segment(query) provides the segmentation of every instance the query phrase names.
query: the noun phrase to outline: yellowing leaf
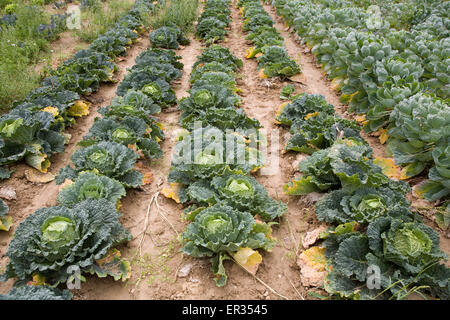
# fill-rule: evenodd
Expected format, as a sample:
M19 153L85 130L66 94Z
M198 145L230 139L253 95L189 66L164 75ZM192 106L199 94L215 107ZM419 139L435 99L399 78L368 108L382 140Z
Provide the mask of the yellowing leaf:
M379 141L381 144L385 144L387 140L389 137L388 133L387 135L387 130L385 129L381 129L380 131L381 133L379 137Z
M261 53L258 53L254 56L257 58L263 56L263 53L259 52Z
M199 207L189 212L184 213L183 212L182 217L188 221L194 221L197 214L204 210L206 208L204 207Z
M88 103L86 103L80 100L77 100L68 110L68 114L69 116L78 117L89 115L89 110L90 104Z
M255 49L257 48L254 47L250 47L246 49L246 59L250 59L254 57L255 53Z
M165 130L165 128L163 124L161 123L156 123L156 127L157 125L161 130Z
M239 249L233 256L234 259L243 267L249 272L254 275L255 275L259 266L262 261L262 257L259 253L259 252L254 250L250 248L239 248Z
M264 73L264 69L260 69L259 73L258 74L259 78L264 79L268 78L268 76Z
M128 144L127 147L131 150L136 151L134 152L138 153L138 149L136 144Z
M130 262L122 258L119 250L113 248L108 251L107 255L103 258L95 261L97 263L89 270L91 274L96 274L100 277L112 276L116 281L120 279L123 281L125 281L131 277L131 267Z
M164 187L161 191L161 192L165 197L169 199L173 199L176 203L180 203L180 200L178 196L178 191L180 190L181 186L181 184L177 183L170 183L170 186L168 187Z
M122 203L120 199L118 199L116 205L116 210L119 211L122 206Z
M265 167L262 165L260 166L255 166L253 169L252 168L250 172L253 173L257 172L260 168Z
M281 113L284 109L289 103L290 102L285 102L281 104L278 108L276 115L276 117L280 116ZM276 120L275 121L276 124L280 124L282 123Z
M32 147L34 150L25 156L25 162L30 166L38 170L43 173L46 173L51 163L46 154L42 152L42 146L38 144L32 144L28 147L31 149Z
M341 97L341 101L345 101L346 103L350 103L355 95L359 92L357 91L351 94L342 94Z
M33 273L32 280L28 282L27 281L27 285L36 286L40 285L44 285L46 284L45 280L46 280L44 276L40 275L35 273L34 275Z
M153 172L146 166L141 162L137 162L134 168L143 174L142 184L145 185L151 184L153 181Z
M336 91L339 91L342 84L343 79L339 77L332 79L331 82L331 88Z
M365 115L363 114L364 115L359 115L355 117L355 121L357 121L359 123L364 123L362 122L366 121Z
M38 171L34 169L26 169L25 172L25 176L28 181L36 183L47 183L53 181L55 177L52 173L48 172L43 173Z
M398 180L403 178L402 177L401 172L401 168L398 166L396 166L394 161L392 158L376 157L373 162L380 167L381 167L383 173L390 178Z
M50 106L46 107L40 110L42 111L50 113L55 117L57 117L59 113L58 109L55 107Z
M303 251L300 257L304 258L307 262L307 264L311 266L315 269L319 271L321 271L325 270L326 265L325 248L316 246L314 246L307 250Z
M320 113L321 112L314 112L312 113L308 113L304 118L304 120L306 120L310 118L318 116Z
M12 217L8 216L3 216L5 217L0 217L0 230L3 231L9 231L13 223Z
M301 277L301 281L303 286L315 286L315 287L323 285L324 279L327 273L326 266L325 248L315 246L301 253L297 261L298 266L300 267Z
M101 259L97 260L96 261L97 265L102 266L113 261L116 258L120 258L121 256L121 254L119 250L115 248L113 248L108 252L107 256Z
M423 162L414 162L407 165L402 168L401 173L400 179L405 180L415 176L418 174L425 168L426 164Z

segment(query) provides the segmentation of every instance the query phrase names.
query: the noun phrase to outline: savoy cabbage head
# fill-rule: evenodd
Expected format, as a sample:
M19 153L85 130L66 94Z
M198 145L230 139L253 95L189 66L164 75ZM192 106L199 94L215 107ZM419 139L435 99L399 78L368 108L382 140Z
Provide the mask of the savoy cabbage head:
M247 144L245 137L238 134L230 133L224 134L221 130L212 127L196 129L181 139L175 147L172 159L172 165L168 178L169 182L176 182L188 185L200 179L204 179L211 178L221 173L227 168L240 170L247 172L259 169L265 162L262 152L253 146ZM200 145L198 143L200 138L201 140Z
M429 264L437 263L442 259L446 259L446 254L439 248L439 234L429 227L422 223L416 222L405 222L399 219L384 217L376 220L369 225L367 232L370 247L377 255L381 255L387 260L403 268L408 272L415 274L419 273Z
M271 230L270 226L264 223L257 222L250 213L236 210L224 204L219 203L201 211L195 216L195 220L188 225L187 229L181 236L184 246L182 250L184 253L197 258L207 257L211 257L211 270L216 276L216 284L223 287L228 279L222 262L241 248L262 249L270 251L276 242L271 236Z
M189 43L189 41L181 30L176 25L171 23L170 25L161 27L153 31L150 35L150 40L153 48L178 49L180 44L185 45Z
M259 121L248 117L242 109L225 109L209 108L205 110L198 110L197 113L192 113L183 117L180 117L180 123L182 127L190 131L193 130L196 123L201 122L202 126L205 127L212 126L224 131L227 129L244 133L250 130L256 130L262 127Z
M21 280L29 280L36 274L45 278L45 283L56 284L66 281L70 275L67 268L79 268L80 272L103 273L109 274L108 270L102 268L98 261L106 257L110 249L119 244L131 239L130 233L122 227L118 220L119 214L112 203L104 199L88 199L71 208L60 206L50 207L38 209L34 214L28 216L18 227L13 238L10 243L7 253L9 260L6 271L2 276L4 280L16 277Z
M234 73L233 68L225 64L219 62L213 61L197 67L196 69L191 72L190 79L190 83L194 83L203 76L203 74L211 72L222 72L234 77Z
M77 178L74 183L64 186L59 193L57 199L59 204L68 207L72 207L87 199L105 199L109 201L114 205L118 205L120 198L126 195L125 189L121 183L106 176L96 174L92 172L82 172Z
M258 216L265 221L273 220L283 215L286 211L287 207L284 203L277 201L270 197L264 187L257 182L255 178L240 171L226 169L223 173L212 178L212 180L200 180L188 186L186 191L190 199L195 201L200 204L210 205L221 202L241 211L246 211Z
M72 155L71 159L74 165L74 168L67 166L61 169L55 180L56 184L61 184L67 179L75 179L80 172L87 171L93 171L117 180L127 187L135 188L142 185L143 174L133 169L136 160L138 156L134 151L121 144L114 142L109 142L103 141L88 147L79 149Z
M446 256L439 248L439 235L419 221L410 219L402 220L385 216L373 221L369 224L366 235L355 230L355 223L347 223L327 232L326 239L323 244L326 249L325 255L330 266L330 270L325 278L324 287L327 292L342 298L359 300L386 299L405 299L413 292L424 293L447 300L450 296L450 269L439 261ZM373 274L375 266L379 271L379 287L368 288L367 284Z
M282 124L290 126L295 120L303 119L310 114L318 112L325 114L332 115L334 114L334 106L327 102L324 96L320 95L308 94L304 93L299 95L290 103L281 108L280 109L278 114L276 120Z
M144 155L148 159L158 158L162 156L162 151L157 141L153 140L148 132L148 127L145 121L136 117L125 116L121 121L111 118L107 118L97 119L92 126L79 145L84 146L92 145L100 141L113 141L128 146L132 145Z
M285 48L280 46L268 46L261 49L263 55L257 58L258 64L258 69L261 69L267 77L274 77L278 76L282 78L286 78L301 73L301 69L295 61L290 58Z
M363 188L355 190L352 192L347 192L343 190L335 190L321 198L316 204L316 214L318 219L328 223L339 224L355 221L361 224L367 224L382 216L388 216L397 217L406 220L411 219L412 215L408 208L409 204L405 198L405 195L401 192L384 187L378 188Z
M149 48L140 53L136 60L136 65L145 66L152 64L158 64L167 63L172 65L179 70L183 70L183 64L180 62L181 56L177 56L173 50L168 50L157 48Z
M289 150L311 154L317 150L329 147L339 138L354 138L363 142L364 141L360 135L360 128L356 122L345 119L337 115L334 116L320 112L305 119L297 119L293 121L290 131L292 135L289 139L285 148Z
M225 48L219 45L212 45L203 51L201 55L197 59L197 60L193 66L193 70L206 64L213 62L217 62L225 65L231 68L235 71L243 66L243 62L238 58L232 54L228 48Z

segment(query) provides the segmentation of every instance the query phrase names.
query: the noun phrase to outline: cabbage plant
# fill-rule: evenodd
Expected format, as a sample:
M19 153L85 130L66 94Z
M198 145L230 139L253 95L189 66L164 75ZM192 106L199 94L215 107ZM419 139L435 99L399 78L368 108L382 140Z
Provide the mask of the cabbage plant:
M73 207L79 203L87 199L106 199L116 206L119 204L120 198L126 195L125 189L121 183L106 176L96 174L92 172L82 172L73 183L63 187L59 193L57 199L59 204L68 207Z
M171 169L168 178L169 182L176 182L188 185L198 180L211 178L222 173L227 168L241 170L245 172L255 171L264 165L265 161L263 153L251 145L249 146L245 137L238 134L230 133L224 133L216 128L210 127L192 130L192 133L181 137L174 150ZM198 146L197 143L201 138L201 142Z
M197 258L210 257L211 265L211 270L216 276L215 282L219 286L224 286L227 280L227 276L222 262L227 259L241 248L262 249L270 252L276 241L271 236L271 230L270 226L264 223L257 222L250 213L243 211L239 211L224 204L220 203L200 211L195 217L195 220L188 225L186 230L181 237L184 244L182 251L186 254Z
M192 184L187 187L187 193L190 199L195 201L200 204L210 205L221 202L241 211L246 211L258 216L265 221L273 220L283 215L286 211L287 207L284 203L277 201L270 197L264 187L255 180L252 176L248 175L241 171L233 171L227 168L223 173L212 178L212 180L201 180Z
M71 158L74 168L67 166L61 169L55 180L56 184L61 184L67 179L75 179L80 172L87 171L94 171L115 179L122 183L126 187L136 188L142 184L143 174L133 169L136 160L138 156L134 151L121 144L114 142L103 141L88 147L79 149L73 154Z
M318 219L328 223L339 224L355 221L361 224L367 224L382 216L389 216L401 218L407 220L408 216L412 216L409 210L409 205L403 193L386 187L378 188L364 188L358 189L352 192L347 192L343 190L336 190L327 194L317 201L315 210Z
M9 260L6 271L2 276L4 281L10 277L28 281L35 275L43 277L47 283L56 285L67 280L72 274L70 270L78 269L81 273L87 272L96 273L102 276L110 274L117 278L125 277L126 268L119 268L118 274L106 263L100 261L105 258L113 247L131 239L131 234L118 222L119 214L112 203L104 199L87 199L71 208L60 206L50 207L38 209L35 213L28 216L18 227L6 253ZM120 261L118 265L126 266L126 262Z
M238 58L231 53L229 49L215 44L205 49L202 53L197 59L193 66L193 70L206 64L213 62L217 62L225 65L231 67L235 71L243 66L243 62Z
M304 174L299 179L295 179L284 186L284 190L287 194L294 195L303 195L312 192L318 192L342 188L349 192L362 187L381 187L385 186L405 193L409 190L409 186L404 182L391 180L384 174L379 166L375 165L371 159L372 151L370 147L364 143L354 139L350 138L348 139L338 139L330 148L317 151L307 158L299 163L299 171Z
M146 122L144 120L134 117L126 116L120 121L115 119L107 118L97 119L92 126L79 145L84 146L92 145L100 141L113 141L128 146L134 146L137 150L141 151L144 156L149 159L158 158L162 157L162 151L157 141L151 138Z

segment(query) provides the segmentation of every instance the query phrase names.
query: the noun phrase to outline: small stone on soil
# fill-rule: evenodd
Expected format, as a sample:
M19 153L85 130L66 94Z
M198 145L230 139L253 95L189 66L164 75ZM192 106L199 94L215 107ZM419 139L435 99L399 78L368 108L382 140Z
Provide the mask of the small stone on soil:
M178 272L178 277L183 278L188 276L193 266L193 263L187 263L189 264L185 264L183 267L182 266Z
M0 198L2 198L8 200L16 200L17 198L16 192L14 188L10 187L4 187L0 188Z

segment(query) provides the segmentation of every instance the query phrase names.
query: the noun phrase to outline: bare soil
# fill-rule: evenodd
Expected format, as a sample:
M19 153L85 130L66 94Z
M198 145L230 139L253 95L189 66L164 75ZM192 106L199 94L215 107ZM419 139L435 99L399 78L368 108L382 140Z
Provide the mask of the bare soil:
M321 291L314 288L306 288L301 285L299 269L296 264L297 256L301 252L300 243L302 236L320 225L314 214L314 207L303 197L293 197L285 195L282 190L283 185L294 176L296 167L293 163L303 155L283 151L287 131L274 124L274 119L279 105L283 102L279 97L284 81L259 79L256 60L245 60L245 51L249 46L241 29L242 19L234 3L232 9L232 21L227 41L222 43L244 62L237 85L242 91L242 107L249 116L259 120L268 134L269 143L268 150L272 150L270 137L272 130L280 130L279 163L278 172L272 175L255 174L256 179L266 188L271 196L288 204L288 211L274 228L274 236L279 240L272 252L263 254L263 259L255 278L230 261L224 262L229 276L227 286L220 288L215 286L208 259L194 259L180 253L181 245L177 238L187 224L182 218L183 207L159 194L157 198L159 210L154 205L148 210L151 198L166 184L171 158L180 112L174 108L164 110L158 117L165 127L166 139L162 144L163 158L147 164L154 174L153 182L140 190L129 190L123 201L121 223L133 233L134 239L121 249L122 255L131 261L132 277L126 282L115 282L111 279L87 276L87 282L82 284L82 289L74 291L75 299L279 299L283 296L289 299L313 299L307 295L308 291ZM17 190L17 200L7 201L15 224L11 231L0 233L0 263L3 269L7 262L5 254L16 226L39 207L55 205L59 187L53 182L46 184L34 184L26 181L24 174L27 165L19 164L11 179L0 183L0 187L11 186ZM303 70L304 78L303 83L294 82L296 92L321 93L343 115L349 117L337 94L333 91L327 78L316 64L313 55L304 47L298 44L275 15L271 6L264 6L277 22L275 26L285 38L285 45L290 55L297 60ZM96 115L97 108L108 104L114 96L117 84L103 87L91 98L94 102L89 116L78 120L76 124L67 131L73 135L65 153L52 157L51 172L55 174L70 161L70 156L76 149L76 144L90 128ZM184 65L183 76L174 87L178 98L188 95L190 72L203 46L193 38L191 44L177 51ZM126 68L132 66L136 57L149 43L145 36L141 42L130 50L128 56L119 63L120 71L116 79L122 79ZM374 139L369 139L377 155L384 154L384 147ZM450 240L441 235L443 250L450 254ZM0 283L0 293L6 293L14 282L10 280L6 283Z

